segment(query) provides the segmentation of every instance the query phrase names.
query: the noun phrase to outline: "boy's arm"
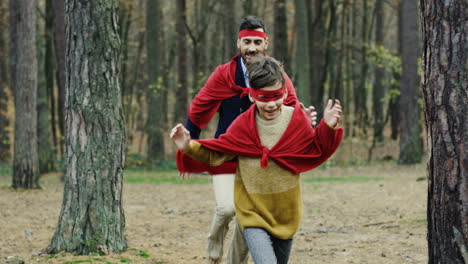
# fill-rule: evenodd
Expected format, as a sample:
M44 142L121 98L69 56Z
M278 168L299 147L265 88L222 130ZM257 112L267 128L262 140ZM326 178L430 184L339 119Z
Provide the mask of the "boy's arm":
M342 129L338 129L338 128L342 113L342 109L339 100L335 100L335 103L332 107L333 101L329 99L327 105L325 108L323 120L319 124L316 129L316 134L318 139L317 143L322 147L322 151L328 152L329 151L334 151L338 138L342 139L341 138Z
M235 155L214 151L202 146L199 142L191 140L189 144L189 148L183 152L191 158L203 163L208 164L211 166L218 166L222 164L227 161L229 161L235 158Z
M200 162L214 166L218 166L227 161L234 159L236 156L231 154L227 154L211 150L202 146L201 144L195 141L191 140L190 133L182 124L178 124L171 130L170 137L174 142L179 150L190 157Z

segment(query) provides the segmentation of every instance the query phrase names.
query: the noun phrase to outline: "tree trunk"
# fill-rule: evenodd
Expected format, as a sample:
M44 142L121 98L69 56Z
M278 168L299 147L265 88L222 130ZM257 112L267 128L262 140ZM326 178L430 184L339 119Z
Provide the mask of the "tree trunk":
M323 101L324 91L322 90L324 86L321 84L323 73L325 70L325 30L324 26L326 22L326 18L324 10L324 0L316 0L314 5L307 1L308 9L309 26L308 24L309 31L309 56L310 86L311 92L310 90L311 103L318 111L320 113L324 106ZM311 12L313 8L315 12Z
M385 91L383 83L384 73L384 68L378 64L375 69L374 81L372 99L373 97L373 106L374 132L374 141L379 142L383 141L384 116L383 111L383 104L382 100L385 95ZM383 1L376 1L376 21L375 36L376 46L380 47L384 45L383 31L384 15Z
M392 73L394 81L392 85L392 90L398 90L398 95L390 99L389 104L389 111L391 126L391 134L390 138L393 140L397 140L400 132L400 109L399 105L400 101L400 92L401 72L394 69ZM401 57L401 46L402 40L401 42L402 28L402 8L401 10L402 0L397 5L398 28L397 41L397 56Z
M186 118L187 114L188 93L187 72L187 60L186 29L184 24L186 13L186 9L185 0L177 0L177 16L176 27L177 31L178 69L177 96L175 108L175 122L184 122Z
M337 26L336 9L336 5L335 0L328 0L328 4L329 16L326 36L325 45L325 65L324 63L325 70L322 75L320 85L323 86L319 89L325 92L325 86L328 81L329 88L329 97L327 98L332 98L334 94L333 87L334 89L335 75L336 55L337 51L336 46L336 36Z
M307 106L311 103L310 95L309 74L310 73L309 66L309 52L308 43L309 43L307 23L307 12L306 7L305 0L294 0L295 6L296 32L296 47L294 74L294 80L295 86L299 100Z
M254 0L243 0L243 4L244 16L242 17L246 17L247 15L251 15L256 13L254 7ZM228 1L230 0L226 0Z
M48 94L53 92L54 84L54 65L53 60L54 56L53 51L52 33L53 29L53 13L51 4L51 0L46 0L45 9L46 9L45 28L45 52L43 58L43 62L45 82L38 85L37 105L38 111L37 124L38 150L40 154L39 159L39 169L40 173L46 173L55 170L55 154L52 143L52 129L50 120L51 114L49 107L48 98L49 98Z
M402 1L402 35L401 39L402 61L402 76L400 84L400 115L401 121L400 147L399 164L412 164L420 162L422 158L423 151L420 120L421 118L421 108L418 101L419 97L419 78L417 70L418 52L418 26L417 22L418 16L418 8L416 0L412 1Z
M368 115L367 100L367 96L366 85L368 69L367 52L369 42L368 41L368 9L368 1L362 1L363 5L361 31L361 41L360 66L361 64L359 80L355 89L355 94L354 94L356 102L355 106L356 114L356 125L363 133L365 136L367 133Z
M227 61L230 59L238 52L236 44L237 38L237 34L238 28L235 27L238 23L235 18L236 14L235 1L225 0L223 4L224 10L229 10L228 12L224 13L223 18L223 23L225 35L224 38L226 55L223 59L223 61Z
M343 49L345 59L344 70L345 74L343 86L344 86L344 102L342 102L342 105L348 105L347 109L344 114L344 125L345 137L351 136L352 130L352 115L353 111L352 110L352 80L353 76L352 75L353 68L351 57L353 51L351 43L352 43L352 39L351 30L353 26L351 23L352 14L353 10L350 5L352 5L352 0L346 2L347 7L346 16L345 14L346 20L342 22L346 24L345 27L345 36L342 40L345 46Z
M148 61L148 68L149 86L147 94L148 105L147 134L147 157L151 160L162 160L165 158L164 143L163 137L166 126L164 123L164 113L163 92L161 70L161 56L160 47L161 43L160 39L161 31L161 24L159 15L160 3L158 0L148 0L147 3L146 27L147 31L146 38L146 42Z
M27 188L25 189L39 188L38 146L37 141L37 68L36 35L36 1L28 0L10 0L10 23L12 32L10 33L11 39L11 64L12 70L11 87L14 87L15 95L15 131L14 150L13 173L12 188Z
M56 231L47 249L47 253L70 252L80 254L121 252L127 248L127 242L124 233L125 219L122 204L123 170L125 152L125 127L119 79L120 65L119 59L120 51L120 41L118 33L118 2L113 0L98 0L90 1L68 0L66 4L67 45L66 49L67 89L66 118L67 122L65 163L66 169L62 207Z
M9 120L7 116L7 106L8 99L6 90L8 81L7 64L6 37L7 24L6 21L6 9L3 0L0 0L0 162L10 159L10 145L8 132L7 128L9 125Z
M128 76L130 75L129 72L131 67L128 67L130 64L128 53L129 55L129 33L133 18L132 17L133 6L134 2L127 3L123 2L123 3L120 7L119 11L119 15L121 27L119 29L119 36L121 40L122 46L121 58L122 67L121 65L122 72L120 75L121 88L122 94L123 103L125 106L125 99L129 92Z
M340 99L342 105L346 105L347 102L344 101L345 94L344 71L343 62L346 57L346 38L345 36L346 32L346 28L347 22L346 24L348 8L349 1L345 0L342 4L343 4L340 22L340 40L336 39L336 42L339 42L339 50L336 55L337 59L336 66L336 80L334 83L334 87L333 91L334 91L332 98Z
M64 5L65 1L61 0L52 0L54 19L54 25L53 27L54 31L53 35L54 43L54 47L56 62L56 76L58 91L58 126L60 133L60 138L58 141L58 146L56 146L60 153L63 153L64 148L65 124L65 89L65 74L66 70L65 59L65 51L66 47L65 38L65 18L64 20L65 10ZM53 131L56 131L57 122L53 122ZM51 99L55 101L53 94ZM53 118L55 118L55 114L52 114Z
M288 36L286 8L286 0L276 0L274 4L274 30L273 34L274 46L273 44L274 50L274 57L280 61L283 62L284 68L286 72L291 72L290 69L288 51Z
M466 3L462 1L454 1L446 0L440 1L420 0L424 44L423 51L423 80L422 89L424 97L426 123L430 158L427 165L428 171L428 236L429 264L444 263L457 264L468 263L468 153L467 149L468 135L468 105L467 54Z

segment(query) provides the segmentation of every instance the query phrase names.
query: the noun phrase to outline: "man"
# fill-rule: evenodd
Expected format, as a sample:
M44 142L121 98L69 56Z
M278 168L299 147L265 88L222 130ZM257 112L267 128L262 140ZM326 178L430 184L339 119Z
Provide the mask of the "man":
M190 133L192 139L198 139L201 131L218 111L219 120L215 138L225 133L227 129L236 118L251 106L248 94L249 81L246 67L258 53L263 53L267 50L269 43L264 23L259 17L248 16L241 21L237 43L240 54L236 55L231 61L216 68L203 87L193 100L189 110L186 126ZM224 240L228 230L228 226L235 214L234 201L234 185L236 166L235 162L227 162L220 166L210 167L200 164L200 172L207 171L212 175L216 204L216 208L207 242L207 263L213 264L220 263L222 257ZM236 228L226 262L231 264L247 263L248 249L238 223ZM298 103L295 90L289 77L285 75L285 85L289 95L285 100L286 105L294 105ZM315 125L316 113L312 107L306 109L312 123Z

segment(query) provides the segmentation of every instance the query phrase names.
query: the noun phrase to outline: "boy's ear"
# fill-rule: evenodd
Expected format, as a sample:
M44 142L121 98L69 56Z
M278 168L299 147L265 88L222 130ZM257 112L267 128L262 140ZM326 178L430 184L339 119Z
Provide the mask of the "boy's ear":
M283 98L284 99L286 99L288 95L288 91L286 87L285 89L285 92Z
M255 101L253 97L252 98L250 94L248 94L249 100L253 103L255 103Z

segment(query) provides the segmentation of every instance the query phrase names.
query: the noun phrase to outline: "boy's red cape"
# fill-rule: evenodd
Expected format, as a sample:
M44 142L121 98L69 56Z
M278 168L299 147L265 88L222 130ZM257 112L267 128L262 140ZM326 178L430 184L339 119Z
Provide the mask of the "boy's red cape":
M244 113L237 118L231 125L226 132L217 139L196 140L205 147L220 152L232 154L239 156L254 158L261 158L260 165L262 168L266 168L270 158L283 168L296 173L304 172L312 169L318 166L328 159L335 151L341 142L343 131L341 128L334 130L330 128L322 121L315 130L310 124L310 121L299 104L296 105L290 122L285 132L277 143L269 150L261 144L255 120L255 116L256 108L254 104ZM212 167L194 160L178 150L176 156L177 167L180 172L204 172L217 167Z
M249 89L235 84L235 80L237 63L237 57L241 55L236 55L231 61L225 64L218 66L209 78L203 88L199 92L192 102L188 112L191 122L201 129L203 129L217 112L223 100L238 95L242 97L248 95ZM285 85L288 92L288 96L285 100L283 104L292 106L296 104L297 99L293 84L287 75L285 73Z

